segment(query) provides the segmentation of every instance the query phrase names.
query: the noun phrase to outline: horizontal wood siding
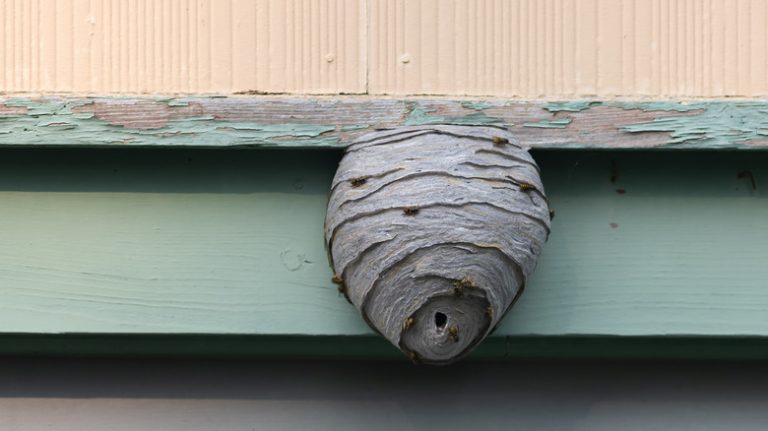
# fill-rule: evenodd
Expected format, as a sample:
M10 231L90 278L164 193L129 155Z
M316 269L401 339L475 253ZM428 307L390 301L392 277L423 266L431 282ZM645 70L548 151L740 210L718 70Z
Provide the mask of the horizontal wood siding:
M4 149L0 152L0 238L0 333L55 334L63 333L114 334L365 336L372 333L331 282L322 231L328 188L341 152L337 151L276 151ZM768 202L763 191L768 173L768 156L762 153L540 152L535 153L555 218L538 267L521 299L495 333L495 337L664 336L767 336L768 332L765 257L768 253Z
M0 92L29 92L103 94L274 92L300 94L336 94L340 93L462 95L538 98L607 97L768 97L768 30L768 5L762 0L215 0L0 0Z

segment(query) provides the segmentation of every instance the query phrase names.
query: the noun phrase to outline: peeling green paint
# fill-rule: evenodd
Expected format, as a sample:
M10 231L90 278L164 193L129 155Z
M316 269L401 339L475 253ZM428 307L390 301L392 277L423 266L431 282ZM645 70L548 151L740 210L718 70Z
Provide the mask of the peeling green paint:
M219 121L211 115L170 120L161 128L130 128L112 124L94 117L93 113L72 113L73 108L92 104L94 101L71 101L41 102L25 99L11 99L4 102L6 106L27 108L26 114L0 117L0 145L26 146L45 145L81 146L86 142L90 145L98 145L177 146L304 146L310 140L312 145L329 146L342 146L338 136L320 136L336 129L335 125L323 125L296 123L263 124L244 122ZM167 102L169 106L184 106L189 102L174 100Z
M172 99L167 102L168 107L184 107L189 106L189 102L187 100L183 99Z
M686 112L699 109L704 109L708 103L716 103L718 102L693 103L674 101L607 101L607 102L583 100L569 101L552 102L545 104L544 109L552 113L563 112L579 112L587 110L597 106L617 107L628 110L641 110L645 112L662 111L667 111Z
M725 148L759 150L768 150L768 101L583 101L541 102L510 101L403 100L360 98L310 99L297 97L271 98L250 97L220 98L187 96L160 98L17 98L0 99L0 146L95 146L256 147L263 146L316 148L321 147L343 148L352 139L376 128L431 124L480 125L500 125L511 127L517 117L525 120L513 130L524 132L520 138L533 147L560 148L646 148L691 149ZM568 114L555 117L559 111Z
M693 103L669 101L646 101L642 102L632 101L622 101L618 102L608 102L603 105L619 107L626 110L641 110L645 112L662 111L688 112L693 110L706 109L709 105L718 103L719 102L697 103Z
M489 102L483 101L466 101L461 103L461 106L467 109L472 109L478 111L482 111L486 109L495 106Z
M548 121L544 120L536 123L524 123L523 127L539 128L558 129L563 129L567 127L573 120L569 117L562 118Z
M550 112L555 113L563 111L570 112L578 112L589 109L594 106L598 106L602 104L602 102L594 101L585 101L581 100L579 101L569 101L553 102L547 103L543 108Z
M505 123L502 119L494 117L488 116L484 111L470 108L478 112L462 116L444 116L430 115L434 110L428 108L417 102L406 102L408 115L403 125L447 124L464 125L483 125Z
M703 110L700 114L689 116L660 116L649 122L620 125L618 129L631 133L656 132L667 132L671 135L667 143L669 146L682 147L706 144L707 147L714 148L730 147L737 143L742 143L755 139L764 139L768 134L768 102L711 102L688 105L692 109Z

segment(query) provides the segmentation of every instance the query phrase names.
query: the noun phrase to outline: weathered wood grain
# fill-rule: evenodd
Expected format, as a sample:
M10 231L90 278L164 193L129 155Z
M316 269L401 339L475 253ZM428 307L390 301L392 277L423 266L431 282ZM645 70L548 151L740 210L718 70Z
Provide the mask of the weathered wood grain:
M522 292L549 233L550 216L538 167L525 148L518 145L513 134L499 127L429 125L404 127L365 135L351 144L340 163L331 187L325 226L325 236L336 280L345 295L358 309L367 323L416 362L443 364L452 362L467 354L492 331Z
M344 147L355 138L376 129L413 125L438 124L465 125L499 125L510 127L522 144L536 148L575 149L738 149L759 150L768 149L768 101L732 101L660 102L612 101L531 102L508 100L392 99L360 97L309 98L264 97L98 98L0 98L0 146L45 146L154 147L163 146L186 147L289 147L312 148Z
M277 151L5 149L0 154L0 333L38 335L70 333L98 336L118 334L228 336L351 336L372 334L332 283L323 240L323 221L331 180L341 154L337 151ZM551 235L525 293L488 342L505 337L563 338L636 336L653 337L768 337L768 266L768 202L763 191L768 173L768 155L706 152L689 153L560 151L534 152L554 215Z

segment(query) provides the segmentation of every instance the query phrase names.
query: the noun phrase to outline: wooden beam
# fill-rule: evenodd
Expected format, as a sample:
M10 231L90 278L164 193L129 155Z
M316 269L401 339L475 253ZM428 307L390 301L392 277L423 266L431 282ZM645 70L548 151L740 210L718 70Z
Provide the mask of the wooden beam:
M0 149L0 334L184 335L303 336L307 337L366 336L373 334L333 285L323 243L323 222L328 191L341 151L274 151L23 149ZM553 151L534 152L555 216L538 268L521 299L491 337L768 337L768 296L766 292L768 241L768 203L762 190L768 174L768 154Z
M0 355L76 357L92 356L113 358L136 357L229 358L311 358L380 359L409 361L404 355L379 335L346 336L314 335L238 335L216 334L200 335L178 334L65 334L0 333ZM718 337L652 336L630 337L574 336L496 336L484 340L465 360L546 359L675 359L698 360L768 360L768 337Z
M507 100L391 99L360 97L305 98L304 97L258 97L102 98L0 98L0 146L40 146L159 147L284 147L317 148L344 147L354 138L378 128L390 128L404 125L443 124L499 125L511 128L522 143L536 148L569 149L768 149L768 101L697 101L693 102L625 101L532 102Z

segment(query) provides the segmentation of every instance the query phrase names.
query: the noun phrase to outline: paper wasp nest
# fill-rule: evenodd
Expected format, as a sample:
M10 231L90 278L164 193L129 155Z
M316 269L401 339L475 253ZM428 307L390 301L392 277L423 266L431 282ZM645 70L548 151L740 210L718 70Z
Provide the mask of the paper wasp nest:
M439 364L452 362L471 351L496 325L521 293L527 278L533 271L550 227L550 215L537 165L525 149L515 143L513 135L505 129L493 127L429 125L374 132L357 139L347 150L334 177L325 223L325 236L335 274L334 280L369 325L417 362Z

